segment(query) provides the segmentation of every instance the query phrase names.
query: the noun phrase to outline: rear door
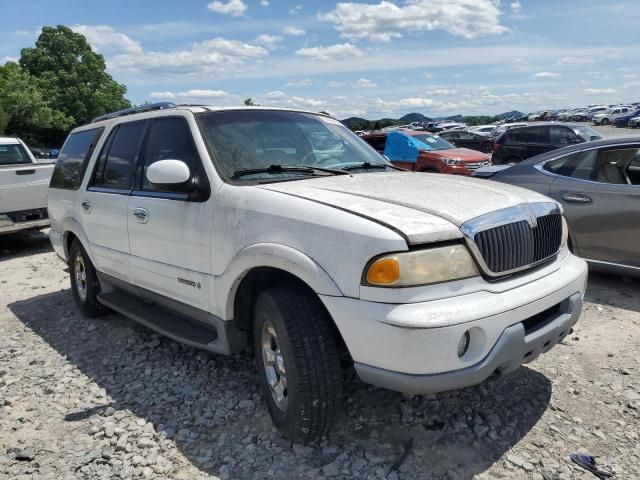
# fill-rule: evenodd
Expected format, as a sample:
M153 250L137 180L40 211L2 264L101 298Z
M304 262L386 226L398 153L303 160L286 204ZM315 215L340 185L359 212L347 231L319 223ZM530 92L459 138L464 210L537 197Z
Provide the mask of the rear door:
M570 156L565 167L556 172L562 175L555 178L551 185L550 196L563 204L571 232L580 256L591 260L640 267L640 185L640 143L636 144L584 150ZM544 168L551 171L554 162L548 162Z
M195 198L179 191L160 190L149 184L145 174L148 166L159 160L180 160L187 164L193 176L199 176L206 183L206 175L186 117L173 116L157 118L151 121L139 163L135 188L129 200L127 216L133 283L147 290L203 310L208 310L211 269L211 239L213 220L212 202L205 198Z
M113 128L98 157L88 186L82 197L80 208L83 226L95 255L98 270L126 281L130 281L129 264L130 253L127 222L129 198L133 188L133 177L143 137L147 127L147 120L120 123Z

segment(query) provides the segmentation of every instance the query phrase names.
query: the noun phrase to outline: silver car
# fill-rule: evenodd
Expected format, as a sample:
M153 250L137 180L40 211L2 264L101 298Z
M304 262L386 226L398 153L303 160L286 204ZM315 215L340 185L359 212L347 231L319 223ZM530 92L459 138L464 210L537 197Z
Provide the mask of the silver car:
M534 157L512 166L495 166L477 170L474 175L527 188L549 196L562 204L569 227L570 243L573 252L587 260L592 269L627 275L640 278L640 137L606 139L567 147Z

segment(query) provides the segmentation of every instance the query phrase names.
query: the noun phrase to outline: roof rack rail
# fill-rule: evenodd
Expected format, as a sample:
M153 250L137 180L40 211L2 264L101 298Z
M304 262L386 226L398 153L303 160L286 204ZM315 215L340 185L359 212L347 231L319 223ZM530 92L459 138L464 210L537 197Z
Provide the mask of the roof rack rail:
M113 112L99 116L94 118L91 123L133 114L146 112L150 111L167 109L172 108L176 108L176 104L169 102L156 102L158 103L153 103L130 108Z

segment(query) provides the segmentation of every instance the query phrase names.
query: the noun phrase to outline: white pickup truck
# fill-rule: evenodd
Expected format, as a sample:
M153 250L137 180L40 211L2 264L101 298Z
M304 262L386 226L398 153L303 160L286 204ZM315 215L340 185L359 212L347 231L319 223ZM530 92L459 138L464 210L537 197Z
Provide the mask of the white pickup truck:
M54 167L53 163L38 163L25 144L20 139L14 138L0 137L0 234L15 232L20 230L44 228L50 225L47 212L47 192Z

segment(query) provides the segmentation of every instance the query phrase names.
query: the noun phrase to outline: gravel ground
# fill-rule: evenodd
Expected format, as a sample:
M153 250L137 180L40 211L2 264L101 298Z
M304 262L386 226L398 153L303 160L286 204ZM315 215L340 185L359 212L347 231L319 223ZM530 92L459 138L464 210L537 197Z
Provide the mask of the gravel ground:
M595 479L569 462L567 454L579 450L592 453L620 479L640 479L640 309L639 282L593 274L587 295L585 312L576 333L543 357L502 380L457 392L419 397L406 396L365 385L347 374L345 417L330 437L310 446L292 445L279 437L262 402L251 357L221 357L180 345L115 314L96 320L83 318L74 307L65 266L55 257L43 232L0 237L0 478L23 479L169 478L174 479L360 478L371 479Z

